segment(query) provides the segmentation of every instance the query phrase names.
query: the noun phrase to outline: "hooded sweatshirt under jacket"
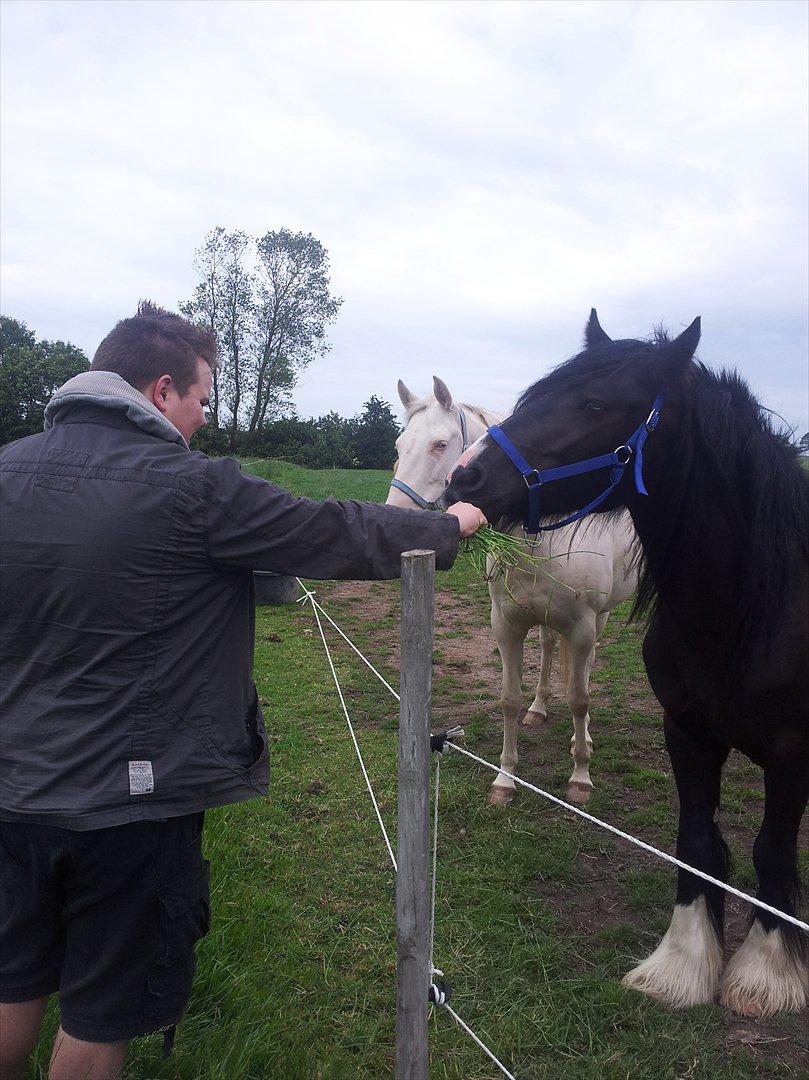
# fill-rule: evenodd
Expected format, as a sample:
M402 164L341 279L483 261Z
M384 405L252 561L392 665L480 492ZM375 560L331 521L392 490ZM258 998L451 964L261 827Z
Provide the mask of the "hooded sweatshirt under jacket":
M316 578L379 579L399 576L401 552L416 548L434 548L438 568L448 569L457 554L459 531L455 516L349 501L299 499L265 481L242 473L237 462L190 451L181 434L143 395L114 373L90 371L66 382L46 408L46 430L0 450L0 818L44 823L81 830L192 813L265 793L268 782L267 738L252 675L254 636L253 569Z

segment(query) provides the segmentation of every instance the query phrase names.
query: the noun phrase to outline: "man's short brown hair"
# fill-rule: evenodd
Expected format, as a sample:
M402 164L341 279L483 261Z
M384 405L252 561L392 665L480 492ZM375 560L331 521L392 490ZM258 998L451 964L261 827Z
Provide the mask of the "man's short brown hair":
M182 398L196 381L198 373L197 360L202 359L213 371L217 360L217 344L213 332L146 300L141 300L135 316L120 321L98 346L90 369L116 372L137 389L142 390L162 375L170 374L178 392Z

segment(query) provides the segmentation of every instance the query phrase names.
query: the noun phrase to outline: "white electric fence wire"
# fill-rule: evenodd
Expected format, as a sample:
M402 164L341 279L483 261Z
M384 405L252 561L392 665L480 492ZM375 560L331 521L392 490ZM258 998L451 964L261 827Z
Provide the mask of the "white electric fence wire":
M306 589L298 577L298 581L306 594L301 600L310 600L317 623L323 645L355 749L386 845L395 871L399 871L392 849L360 750L345 702L319 616L320 611L392 693L398 699L398 695L333 621L314 598L314 594ZM434 825L432 898L431 905L430 952L430 974L443 974L433 965L433 956L437 838L438 818L438 798L440 787L440 759L436 758L436 791ZM444 1001L441 1006L445 1008L461 1027L510 1080L517 1080L449 1005Z
M434 965L434 942L436 898L437 857L439 810L440 774L440 754L437 754L435 760L435 786L432 854L432 873L430 919L429 954L430 973L431 977L437 970Z
M319 609L321 613L343 638L366 665L386 687L397 701L401 700L400 696L374 666L364 655L323 608L315 598L315 594L306 588L298 577L296 579L306 595L299 599L299 603L308 600Z
M707 874L605 822L566 802L492 763L447 740L447 745L457 752L512 780L517 784L530 790L544 798L654 855L706 881L739 898L773 914L805 931L809 932L809 924L783 912Z
M446 745L457 752L510 779L519 785L650 853L714 885L727 892L796 926L805 932L809 932L808 924L713 877L607 823L467 750L447 739ZM320 611L324 616L394 696L399 701L399 696L315 599L313 594L297 579L306 594L300 600L311 602L332 674L355 748L394 869L397 865L348 713L319 616ZM438 973L433 963L437 853L438 808L440 784L440 758L437 758L433 840L433 854L430 939L430 974ZM517 1080L449 1005L444 1001L440 1007L444 1008L509 1080Z
M333 678L349 730L368 790L384 839L394 871L398 871L397 863L393 851L369 777L362 756L355 733L339 682L325 635L318 611L318 606L313 599L312 606Z
M506 1067L486 1046L471 1029L452 1008L449 1004L445 1003L441 1006L447 1011L459 1025L474 1041L509 1080L517 1080L514 1076Z

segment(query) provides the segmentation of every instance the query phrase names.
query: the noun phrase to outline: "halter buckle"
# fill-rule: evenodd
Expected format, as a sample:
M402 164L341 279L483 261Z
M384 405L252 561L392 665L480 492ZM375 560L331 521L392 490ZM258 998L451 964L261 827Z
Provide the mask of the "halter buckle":
M645 430L649 433L655 430L659 421L659 410L655 405L652 409L644 424Z
M532 469L529 471L522 474L523 479L527 487L530 489L540 486L543 482L537 469Z
M632 456L632 447L626 444L622 444L615 449L614 453L620 465L624 466L628 463ZM620 457L622 451L625 455L625 457Z

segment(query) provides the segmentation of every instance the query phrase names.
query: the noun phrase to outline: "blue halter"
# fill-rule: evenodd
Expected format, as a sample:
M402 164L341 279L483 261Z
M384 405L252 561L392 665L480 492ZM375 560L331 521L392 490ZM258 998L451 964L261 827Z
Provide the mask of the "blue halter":
M390 488L395 488L403 492L417 504L421 509L435 509L436 503L427 501L411 487L402 481L394 477L390 483ZM467 422L464 410L459 407L458 411L463 444L462 447L462 454L468 447L468 437Z
M611 453L556 468L540 471L530 467L515 446L499 426L489 427L488 433L507 456L521 474L528 490L528 504L524 527L526 534L536 534L540 532L556 530L581 519L598 507L610 494L621 481L626 467L634 454L634 479L637 493L648 496L643 477L643 449L648 435L657 427L665 396L661 391L656 397L646 421L637 428L625 443L619 446ZM548 525L540 526L540 488L545 483L591 472L603 468L611 468L609 486L591 502L563 520Z

